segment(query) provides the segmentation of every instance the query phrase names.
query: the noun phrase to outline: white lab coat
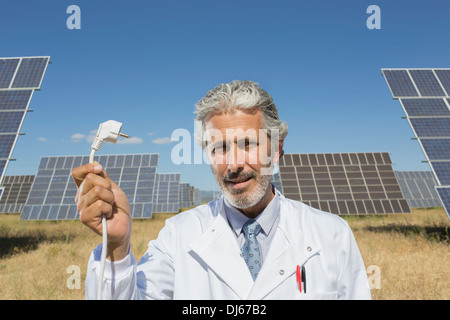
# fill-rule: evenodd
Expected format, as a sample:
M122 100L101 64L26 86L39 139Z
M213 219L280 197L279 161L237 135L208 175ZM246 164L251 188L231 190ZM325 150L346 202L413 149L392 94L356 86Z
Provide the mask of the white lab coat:
M255 283L242 257L236 238L227 221L223 205L223 198L181 213L167 220L157 239L150 242L147 251L138 264L131 253L123 260L116 262L107 262L104 275L103 299L371 299L366 270L353 235L346 221L335 215L318 210L299 202L288 199L280 194L280 219L271 245ZM89 261L86 280L86 299L96 299L97 278L99 273L101 249L101 245L93 251ZM306 267L306 293L299 291L296 274L297 265Z

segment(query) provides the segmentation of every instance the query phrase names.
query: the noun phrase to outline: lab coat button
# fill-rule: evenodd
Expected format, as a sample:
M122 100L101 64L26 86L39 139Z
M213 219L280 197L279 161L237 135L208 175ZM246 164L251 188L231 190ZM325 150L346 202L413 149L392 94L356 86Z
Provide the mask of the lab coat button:
M313 249L311 247L307 247L307 250L310 251Z
M284 275L284 271L282 268L279 272L280 275Z

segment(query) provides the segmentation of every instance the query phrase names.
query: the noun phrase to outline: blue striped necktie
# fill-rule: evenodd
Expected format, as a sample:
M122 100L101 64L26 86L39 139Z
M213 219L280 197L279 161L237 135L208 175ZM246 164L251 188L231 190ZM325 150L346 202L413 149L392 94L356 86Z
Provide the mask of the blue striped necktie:
M243 230L245 238L245 243L241 249L242 255L247 265L254 280L255 280L261 268L261 256L258 244L256 237L259 233L261 231L261 227L257 221L253 219L249 219L243 226Z

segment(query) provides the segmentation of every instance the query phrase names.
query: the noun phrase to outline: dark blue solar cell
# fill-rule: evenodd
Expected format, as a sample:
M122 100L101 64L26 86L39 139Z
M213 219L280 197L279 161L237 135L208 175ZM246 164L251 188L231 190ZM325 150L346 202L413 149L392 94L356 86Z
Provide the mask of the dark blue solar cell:
M31 90L15 90L11 91L9 90L7 91L0 91L0 110L25 110L27 107L33 91Z
M409 120L416 133L417 137L446 137L450 138L450 118L413 118Z
M141 203L135 203L134 206L132 214L133 219L134 218L141 218L142 216L143 204Z
M0 88L9 88L9 86L14 75L16 69L19 62L19 59L0 59Z
M410 70L411 77L412 77L416 85L422 96L446 96L445 92L442 89L432 70Z
M14 82L11 88L39 88L44 73L48 62L48 58L23 58L15 77Z
M15 111L13 112L0 112L0 133L18 133L20 125L25 114L23 111Z
M146 203L148 204L144 204L143 209L142 218L152 218L152 204L150 203Z
M0 135L0 158L9 158L10 154L11 154L12 148L16 139L17 135L15 134L11 134L7 135Z
M29 219L32 220L39 219L40 214L42 207L43 206L34 206L32 209L31 213L30 214Z
M425 152L430 160L449 160L450 158L450 139L421 139L421 142L423 146Z
M70 205L67 213L66 220L71 220L80 218L79 217L79 215L77 211L76 205Z
M133 167L139 167L141 164L141 155L134 155L133 162Z
M436 191L438 192L440 198L448 217L450 218L450 187L436 187Z
M442 85L446 91L447 92L447 96L450 96L450 70L435 70L435 72L439 79Z
M400 97L419 96L406 70L383 70L383 72L394 97Z
M158 161L159 155L155 154L157 155L151 155L150 162L150 166L156 166L158 165Z
M5 171L6 166L7 162L6 160L0 160L0 179L2 178Z
M444 99L400 99L406 111L407 116L450 116L450 111L445 102Z
M69 207L68 205L61 205L59 208L58 216L57 219L60 220L66 220L67 214Z
M59 206L51 206L51 209L50 207L49 213L47 217L48 220L57 220L58 213L59 209Z
M431 162L431 166L432 166L437 177L441 185L450 185L450 162Z

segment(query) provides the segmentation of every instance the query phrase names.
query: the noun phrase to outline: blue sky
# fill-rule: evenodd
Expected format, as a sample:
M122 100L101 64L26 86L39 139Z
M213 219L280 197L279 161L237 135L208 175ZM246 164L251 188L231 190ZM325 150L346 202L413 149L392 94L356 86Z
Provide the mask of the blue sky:
M111 119L123 122L123 131L135 138L136 144L104 145L99 154L160 153L159 172L181 172L182 180L205 190L213 190L215 183L208 165L174 165L169 155L176 143L156 143L167 141L175 129L184 128L194 133L194 104L210 89L219 83L246 79L258 82L273 96L281 117L289 123L289 134L285 142L285 153L366 152L388 151L392 157L394 170L428 170L430 166L421 162L425 158L408 124L398 101L393 100L380 69L387 67L449 67L450 45L448 40L450 2L443 0L417 1L406 0L288 1L239 0L127 1L80 0L62 1L30 1L16 0L3 3L0 13L0 57L50 55L52 64L48 66L41 89L35 93L30 106L35 112L27 114L21 130L27 134L19 137L13 156L17 161L10 163L6 174L35 174L41 156L89 154L90 145L85 139L101 122ZM66 27L67 7L74 4L81 8L81 30L70 30ZM369 5L378 5L381 10L381 30L369 30L365 24L370 15L365 12Z

